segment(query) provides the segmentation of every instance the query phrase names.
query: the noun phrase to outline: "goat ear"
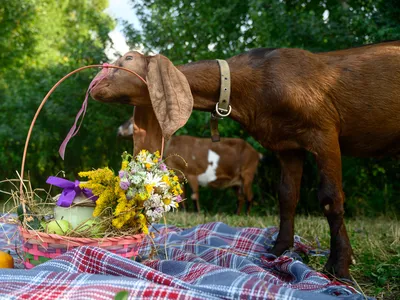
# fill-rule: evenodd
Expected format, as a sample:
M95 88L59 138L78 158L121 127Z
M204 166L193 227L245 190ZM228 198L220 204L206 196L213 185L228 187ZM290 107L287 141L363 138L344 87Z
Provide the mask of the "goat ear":
M151 152L154 152L158 150L161 152L162 146L162 133L157 119L155 115L152 107L146 107L135 107L134 111L133 124L133 133L134 151L134 155L136 155L141 151L139 150L145 149Z
M185 125L191 114L193 107L193 99L189 84L184 74L175 67L169 59L161 55L157 55L149 58L147 80L152 106L159 123L164 138L168 139L180 128Z

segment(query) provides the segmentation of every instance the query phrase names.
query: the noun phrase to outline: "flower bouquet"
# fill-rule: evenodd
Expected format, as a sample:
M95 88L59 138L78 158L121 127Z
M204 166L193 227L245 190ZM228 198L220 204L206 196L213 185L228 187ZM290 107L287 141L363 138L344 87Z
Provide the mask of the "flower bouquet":
M122 230L134 230L146 234L148 233L148 224L158 222L163 216L167 212L178 207L182 199L181 195L182 191L178 178L173 170L169 170L161 158L159 152L150 153L146 150L142 150L136 157L124 152L122 156L122 166L117 176L108 168L85 172L80 172L79 176L90 178L86 183L81 183L79 187L90 189L97 198L93 215L112 219L111 225L118 233Z

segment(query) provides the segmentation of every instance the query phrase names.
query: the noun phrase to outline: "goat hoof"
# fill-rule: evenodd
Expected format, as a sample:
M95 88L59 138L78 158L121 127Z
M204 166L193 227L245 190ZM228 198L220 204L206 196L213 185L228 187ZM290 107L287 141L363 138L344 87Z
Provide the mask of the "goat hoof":
M283 254L286 250L290 249L291 246L286 244L287 243L280 243L276 242L272 249L269 252L273 254L278 257Z
M351 280L351 278L348 264L336 262L335 263L333 259L329 258L328 261L324 267L323 271L328 277L333 278L344 279Z

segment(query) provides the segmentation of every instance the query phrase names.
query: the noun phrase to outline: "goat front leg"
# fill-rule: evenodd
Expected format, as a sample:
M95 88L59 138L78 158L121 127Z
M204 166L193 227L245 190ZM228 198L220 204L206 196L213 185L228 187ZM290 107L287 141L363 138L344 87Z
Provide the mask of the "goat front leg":
M305 154L304 150L293 150L289 151L278 152L278 156L281 166L281 176L279 190L280 225L279 233L275 244L271 251L274 255L278 256L288 249L293 246L294 240L294 219L296 206L299 199L301 180L303 169L303 165Z
M181 199L186 199L186 186L182 186L181 184L183 192L181 196L183 198ZM182 207L185 212L187 211L186 209L186 205L185 201L187 200L185 200L180 203Z
M318 198L322 209L328 221L330 229L330 255L327 263L324 267L325 271L340 278L350 278L349 270L349 266L351 262L352 250L345 226L343 217L344 213L344 194L342 188L342 175L341 156L339 144L337 136L333 136L323 144L328 145L325 150L317 151L316 155L316 160L318 165L320 180L320 184L318 192Z
M241 186L235 186L234 189L237 196L237 205L236 214L239 216L241 213L242 208L245 201L245 196L243 192L243 187Z

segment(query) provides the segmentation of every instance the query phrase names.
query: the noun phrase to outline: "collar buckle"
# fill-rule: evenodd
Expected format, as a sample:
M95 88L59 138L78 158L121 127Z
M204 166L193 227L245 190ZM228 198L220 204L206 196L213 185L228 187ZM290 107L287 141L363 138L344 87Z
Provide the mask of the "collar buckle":
M228 109L220 108L219 107L219 102L217 102L215 108L215 112L219 117L221 119L229 116L232 110L232 109L231 105L228 105Z

